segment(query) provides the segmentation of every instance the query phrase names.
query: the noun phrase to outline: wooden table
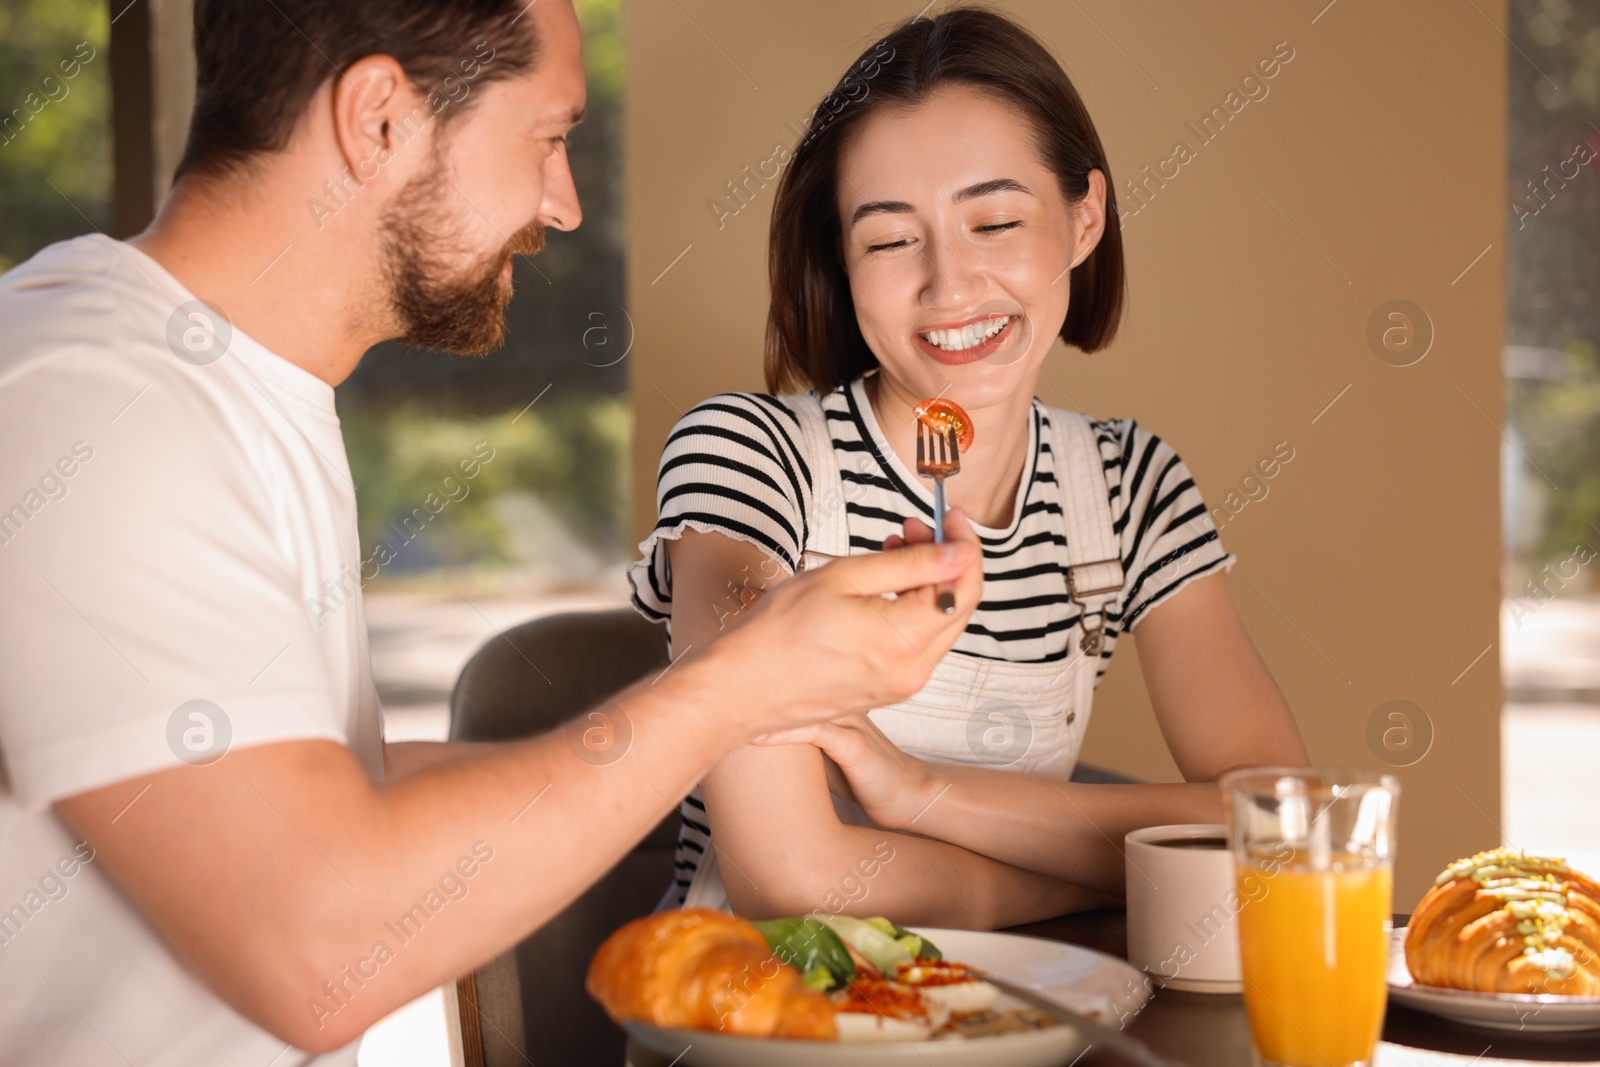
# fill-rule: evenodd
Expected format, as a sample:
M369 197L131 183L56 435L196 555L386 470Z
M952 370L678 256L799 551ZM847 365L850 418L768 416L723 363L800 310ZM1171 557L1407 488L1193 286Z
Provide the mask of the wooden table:
M1525 1064L1600 1063L1600 1035L1535 1036L1467 1027L1393 1004L1389 1006L1375 1067L1487 1067L1491 1064ZM1248 1022L1240 995L1188 993L1156 987L1152 999L1125 1030L1164 1057L1194 1067L1237 1067L1253 1063ZM1015 928L1010 932L1083 946L1126 959L1126 914L1118 909L1075 914ZM1111 1067L1125 1063L1114 1055L1092 1049L1077 1062L1077 1067ZM628 1050L631 1067L666 1067L630 1041ZM1396 916L1396 925L1402 925L1407 916Z
M1377 1067L1442 1067L1448 1065L1483 1067L1495 1063L1549 1064L1600 1061L1600 1035L1531 1036L1464 1026L1390 1003L1376 1061ZM1196 1067L1235 1067L1252 1063L1248 1022L1240 995L1188 993L1156 987L1150 1001L1125 1030L1163 1056ZM1104 910L1071 915L1015 928L1011 932L1083 946L1126 959L1126 914L1120 910ZM1116 1056L1091 1050L1078 1067L1108 1067L1122 1062ZM1396 916L1396 925L1403 925L1407 916Z

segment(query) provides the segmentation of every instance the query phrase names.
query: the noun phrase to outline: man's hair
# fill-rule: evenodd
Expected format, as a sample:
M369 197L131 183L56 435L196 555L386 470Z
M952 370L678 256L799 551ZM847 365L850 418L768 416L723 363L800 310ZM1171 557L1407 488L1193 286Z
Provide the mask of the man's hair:
M840 222L837 190L840 155L851 134L871 113L917 106L943 86L969 86L1017 109L1025 118L1040 158L1056 177L1068 203L1078 203L1088 192L1090 171L1100 169L1106 180L1105 231L1092 253L1070 274L1069 309L1059 336L1068 344L1090 353L1107 345L1116 332L1125 299L1125 279L1117 209L1107 157L1083 102L1057 60L1032 34L1005 16L980 8L960 7L931 18L911 18L867 50L817 108L780 181L772 212L769 245L770 302L765 359L767 387L776 393L794 385L825 394L879 365L859 329L847 276L839 256Z
M537 59L538 44L526 0L197 0L194 15L194 42L197 64L196 98L185 151L176 173L223 173L249 163L257 155L283 150L315 92L353 63L369 55L388 55L398 62L418 91L454 101L462 83L484 84L531 70ZM434 106L439 118L446 121L462 108Z

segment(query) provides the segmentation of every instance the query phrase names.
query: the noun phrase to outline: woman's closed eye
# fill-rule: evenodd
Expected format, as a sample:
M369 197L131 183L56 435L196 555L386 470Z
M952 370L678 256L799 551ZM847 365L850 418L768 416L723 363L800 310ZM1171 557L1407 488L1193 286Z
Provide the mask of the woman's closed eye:
M865 250L869 253L874 253L909 246L911 243L911 238L907 237L903 237L892 241L873 244L869 244Z
M908 230L899 230L898 234L882 234L883 240L867 243L867 250L870 254L879 251L889 251L895 248L909 248L917 242L917 236Z
M1020 219L1006 222L985 224L974 227L974 232L989 234L1002 232L1021 227L1023 223ZM902 237L891 241L869 244L866 248L867 253L875 253L909 246L913 240L908 237Z

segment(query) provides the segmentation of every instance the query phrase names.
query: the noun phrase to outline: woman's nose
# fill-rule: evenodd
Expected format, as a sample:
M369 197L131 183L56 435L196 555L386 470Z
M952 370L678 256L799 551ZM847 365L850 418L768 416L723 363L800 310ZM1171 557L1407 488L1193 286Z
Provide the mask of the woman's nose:
M924 306L930 308L956 308L970 303L979 289L975 263L958 248L945 243L930 241L925 243L920 251L926 267L926 274L921 298Z

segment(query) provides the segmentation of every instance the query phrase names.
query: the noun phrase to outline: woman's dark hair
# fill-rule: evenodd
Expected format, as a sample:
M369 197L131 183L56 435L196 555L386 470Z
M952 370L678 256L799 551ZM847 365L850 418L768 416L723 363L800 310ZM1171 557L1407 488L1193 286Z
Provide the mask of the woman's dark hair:
M969 86L1020 110L1030 123L1038 154L1058 179L1069 204L1086 196L1090 171L1100 169L1106 180L1106 228L1094 251L1070 275L1069 311L1059 335L1069 344L1091 353L1107 345L1117 330L1125 298L1125 281L1118 215L1108 162L1096 130L1078 94L1055 57L1029 32L997 12L966 7L907 21L866 51L816 110L781 179L773 207L769 246L770 303L765 356L767 387L775 393L797 386L825 394L879 365L860 332L840 253L837 181L840 151L852 131L877 110L918 105L943 86Z
M436 116L445 122L460 111L472 87L530 71L538 57L532 18L522 18L530 5L515 0L200 0L194 10L194 43L197 65L196 97L186 147L176 173L219 173L248 164L255 155L284 149L296 124L321 85L361 58L377 54L393 56L418 90L429 95L428 114L418 116L419 123Z

